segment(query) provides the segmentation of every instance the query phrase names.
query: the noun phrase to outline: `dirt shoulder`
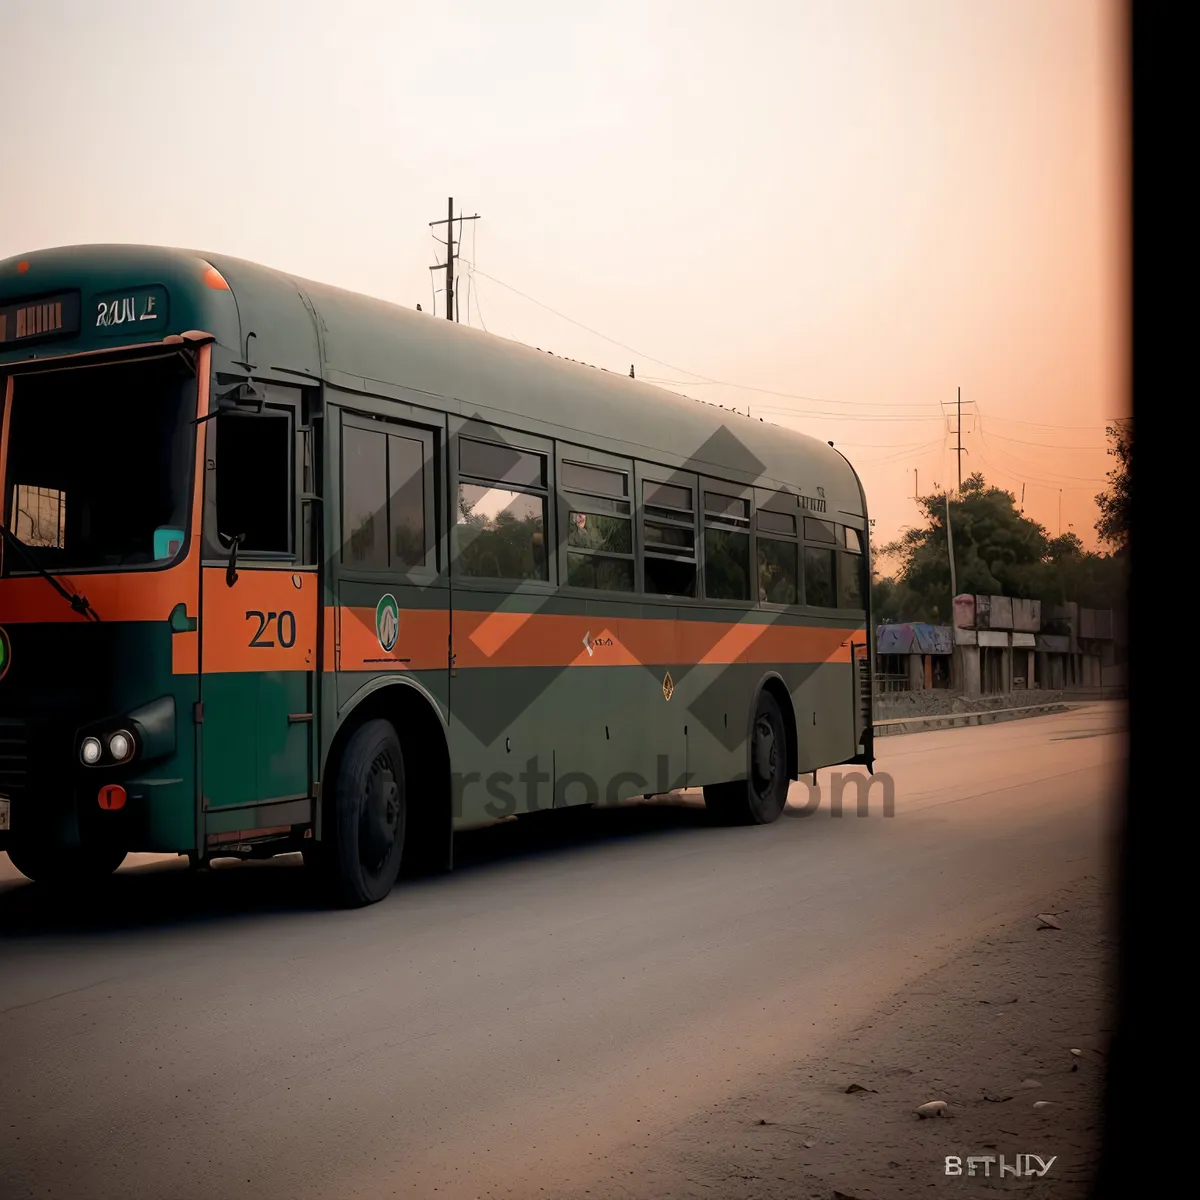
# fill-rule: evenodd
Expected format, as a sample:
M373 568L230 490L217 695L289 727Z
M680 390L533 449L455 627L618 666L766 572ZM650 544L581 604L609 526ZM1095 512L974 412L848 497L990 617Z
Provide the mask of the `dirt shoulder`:
M1084 1196L1098 1157L1105 1057L1111 1020L1109 899L1099 879L1090 876L1059 895L1047 896L1042 910L1056 915L1061 928L1040 928L1034 912L1020 912L897 996L846 1038L837 1056L800 1060L791 1071L680 1125L666 1139L611 1164L613 1172L570 1195L739 1200L829 1199L877 1200L936 1195L987 1195L1000 1190L1035 1190L1060 1200ZM999 1177L1000 1155L1010 1167L1020 1156L1035 1155L1050 1166L1043 1177ZM921 1119L914 1109L934 1099L946 1102L945 1116ZM947 1156L961 1160L962 1177L946 1176ZM968 1176L970 1156L992 1156L976 1164L974 1179ZM1021 1171L1038 1170L1039 1162L1021 1158Z

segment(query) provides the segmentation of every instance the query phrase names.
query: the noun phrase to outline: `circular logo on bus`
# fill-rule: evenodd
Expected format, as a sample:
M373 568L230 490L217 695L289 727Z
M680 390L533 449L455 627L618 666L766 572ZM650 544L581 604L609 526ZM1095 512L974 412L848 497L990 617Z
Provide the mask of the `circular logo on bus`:
M378 641L382 649L386 652L391 652L397 641L399 629L399 611L396 599L390 594L386 594L378 602L376 612L376 628Z
M0 629L0 680L6 674L11 662L11 647L7 633L2 629Z

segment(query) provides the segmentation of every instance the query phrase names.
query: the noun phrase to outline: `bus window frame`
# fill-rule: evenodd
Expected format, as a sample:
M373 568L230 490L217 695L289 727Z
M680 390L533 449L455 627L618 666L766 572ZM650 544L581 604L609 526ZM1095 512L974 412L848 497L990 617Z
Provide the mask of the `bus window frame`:
M162 343L144 343L132 346L0 363L0 519L13 528L10 512L13 484L8 474L9 433L18 382L22 377L64 371L126 365L178 357L186 366L191 378L188 388L189 413L196 411L203 382L199 357L183 353L175 348L164 348ZM202 425L192 425L197 432L187 455L186 508L183 549L168 560L134 564L72 568L69 574L83 576L117 573L134 575L173 570L189 559L197 520L194 504L197 471L205 472L206 457L197 464L197 448L203 445L207 454L207 440L201 437ZM0 544L0 579L18 578L32 573L17 554L5 560L9 547ZM199 516L201 533L204 528L205 509L202 503ZM200 559L203 565L204 547L202 535ZM223 566L229 555L224 551Z
M713 476L699 476L697 501L700 530L697 553L701 561L701 594L706 604L748 611L758 606L756 525L757 519L756 488L752 485L736 483L730 480ZM707 552L706 531L710 528L747 533L749 546L748 580L751 595L748 599L709 597L707 589ZM709 491L747 502L747 514L744 525L734 523L741 519L732 518L724 519L718 514L710 514L705 506L705 496Z
M337 514L334 522L337 571L340 578L351 580L405 579L421 585L431 583L439 577L441 556L437 518L437 493L438 427L389 412L369 412L346 405L339 407L340 418L337 422L336 485ZM382 568L345 562L340 551L344 545L344 440L342 432L346 427L377 433L385 437L385 469L388 478L386 503L388 510L388 564ZM421 566L403 567L391 565L390 524L390 456L387 452L387 440L390 436L421 443L424 451L424 467L423 487L426 560Z
M264 566L295 567L304 556L304 520L300 498L304 477L304 447L303 442L304 390L298 386L275 383L265 383L255 380L255 387L264 393L264 408L285 412L289 421L292 450L289 462L289 524L291 545L288 552L238 551L239 561ZM225 566L229 558L229 548L221 544L217 534L217 476L219 457L218 427L222 418L215 416L205 423L204 450L205 485L203 497L201 557L203 567ZM246 420L260 419L247 415Z
M754 578L757 586L758 561L757 554L759 535L758 513L765 511L776 515L790 517L793 521L793 533L789 535L772 531L762 531L763 540L772 540L794 545L796 549L796 580L798 601L792 605L758 599L757 605L765 611L784 613L799 613L807 607L802 601L804 594L804 563L802 529L802 513L798 509L795 494L783 491L772 491L760 487L755 489L755 502L753 523L754 535Z
M865 616L869 597L870 580L867 529L839 520L837 527L841 535L838 545L836 556L835 598L838 602L838 612ZM841 606L842 575L844 556L858 559L863 606L859 608L850 608ZM858 536L858 549L852 549L847 545L846 533L852 529Z
M681 604L702 607L707 603L703 597L703 562L701 546L699 503L699 476L694 472L638 458L634 463L635 487L635 543L638 566L639 597L646 602L671 606ZM645 520L644 486L647 482L662 485L689 488L692 498L692 515L693 553L691 559L681 555L664 555L646 551L644 524ZM645 562L647 557L659 560L691 563L696 569L695 594L691 596L648 592L645 586ZM684 521L680 520L678 526L685 529Z
M566 596L593 599L637 601L642 588L642 565L637 550L636 536L638 521L635 476L635 460L598 451L569 442L555 440L555 495L558 514L558 529L563 540L559 547L558 564L559 591ZM563 467L571 463L624 474L631 529L631 551L629 555L587 550L577 551L585 554L632 561L633 570L633 589L628 591L588 588L568 583L569 568L567 539L574 496L584 501L599 497L601 493L587 492L567 487L563 481Z
M840 523L829 519L827 515L813 517L798 507L798 528L800 532L800 566L803 602L800 607L824 616L836 615L840 612L855 611L840 609L838 605L838 559L842 543L837 534ZM807 593L807 572L805 551L810 548L827 552L831 557L830 584L833 602L829 605L810 603ZM808 537L805 522L810 520L834 528L832 541Z
M548 595L558 592L557 505L554 500L557 489L556 453L553 440L510 427L495 425L474 420L452 419L448 428L448 478L449 516L447 532L450 551L449 564L453 587L466 590L520 592ZM541 495L545 502L544 535L548 569L545 579L517 579L462 575L459 564L459 531L461 527L458 510L459 487L462 483L496 487L531 495ZM460 474L460 440L464 439L500 445L512 450L544 456L546 472L545 486L540 489L527 485L513 484Z

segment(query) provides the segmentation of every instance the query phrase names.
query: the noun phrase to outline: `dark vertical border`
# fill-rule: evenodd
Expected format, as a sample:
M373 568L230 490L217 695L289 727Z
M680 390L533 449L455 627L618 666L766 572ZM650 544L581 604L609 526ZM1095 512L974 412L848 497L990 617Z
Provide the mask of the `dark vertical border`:
M1164 561L1151 545L1155 514L1171 510L1150 499L1142 482L1164 472L1141 469L1149 446L1155 442L1163 401L1173 390L1171 365L1194 339L1183 330L1180 318L1191 306L1177 307L1162 286L1182 266L1177 257L1186 226L1161 209L1161 196L1183 198L1180 151L1190 120L1180 85L1194 72L1166 61L1166 48L1186 42L1170 7L1124 0L1120 17L1127 41L1126 74L1131 199L1129 276L1131 287L1131 391L1135 445L1131 457L1133 531L1130 548L1128 703L1129 733L1125 800L1113 847L1117 878L1115 1012L1108 1054L1100 1160L1092 1195L1101 1199L1170 1193L1178 1179L1175 1154L1145 1153L1154 1142L1150 1113L1157 1091L1144 1075L1151 1065L1176 1069L1147 1035L1153 1031L1185 1038L1189 1030L1170 1019L1183 997L1179 973L1170 981L1155 978L1151 931L1159 925L1154 944L1165 945L1171 934L1166 884L1178 876L1164 857L1173 839L1165 822L1158 826L1167 833L1157 846L1150 833L1153 776L1147 774L1149 753L1171 754L1186 734L1182 709L1173 720L1153 703L1148 670L1151 642L1160 641L1146 623L1153 618L1133 563ZM1162 797L1172 803L1189 804L1188 785L1178 779ZM1163 698L1187 704L1187 695L1168 686ZM1164 169L1150 152L1161 147L1167 150ZM1169 820L1166 804L1157 811Z

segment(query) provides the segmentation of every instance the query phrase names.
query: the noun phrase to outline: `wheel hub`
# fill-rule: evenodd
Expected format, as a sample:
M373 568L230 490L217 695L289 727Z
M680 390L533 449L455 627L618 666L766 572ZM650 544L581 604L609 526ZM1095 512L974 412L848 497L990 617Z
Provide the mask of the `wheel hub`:
M756 780L765 789L773 781L776 769L776 742L773 729L768 721L760 720L756 722L753 746L753 763Z
M382 864L390 853L395 842L400 813L399 790L390 764L385 761L378 761L373 765L367 784L362 812L361 833L365 860L376 866Z

